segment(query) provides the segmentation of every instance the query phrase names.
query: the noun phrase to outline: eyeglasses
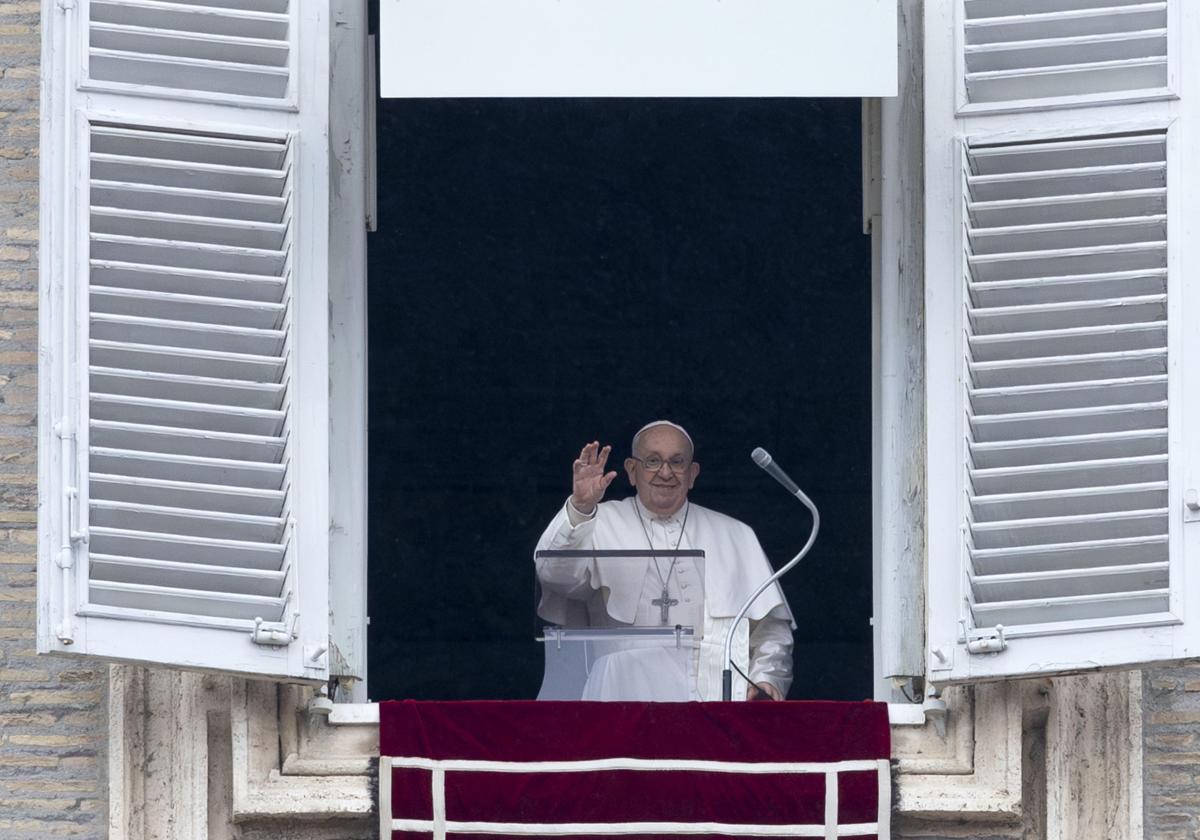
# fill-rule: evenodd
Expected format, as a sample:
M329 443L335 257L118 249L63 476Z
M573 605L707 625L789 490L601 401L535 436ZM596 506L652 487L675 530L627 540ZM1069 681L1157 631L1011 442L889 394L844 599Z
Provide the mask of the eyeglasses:
M650 472L658 472L665 463L673 473L683 473L690 464L689 460L682 456L675 456L667 460L665 460L655 454L644 459L632 456L633 460L640 462L645 469Z

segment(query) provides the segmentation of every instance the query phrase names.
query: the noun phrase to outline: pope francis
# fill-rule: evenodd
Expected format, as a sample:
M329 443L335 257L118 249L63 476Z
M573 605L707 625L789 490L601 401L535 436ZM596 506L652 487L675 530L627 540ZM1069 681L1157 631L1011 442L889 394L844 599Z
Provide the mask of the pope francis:
M699 549L705 552L703 568L689 559L667 562L648 557L643 568L606 569L589 560L536 559L542 595L538 610L540 617L562 625L572 604L585 606L589 626L682 625L698 628L699 642L687 674L674 674L665 659L656 663L653 651L633 651L596 660L583 699L720 700L724 638L744 600L773 572L752 529L740 521L690 502L687 497L700 472L690 435L680 425L662 420L647 424L633 437L632 454L623 465L635 495L620 501L601 501L618 472L605 470L612 446L587 443L573 464L573 492L542 534L536 549ZM734 661L751 682L735 677L734 699L784 699L792 680L792 615L777 584L762 593L733 634Z

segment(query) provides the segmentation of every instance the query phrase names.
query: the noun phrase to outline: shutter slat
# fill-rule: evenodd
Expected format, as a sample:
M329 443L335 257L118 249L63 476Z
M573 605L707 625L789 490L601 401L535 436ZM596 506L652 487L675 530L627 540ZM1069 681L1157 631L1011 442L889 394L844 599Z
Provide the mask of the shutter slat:
M1001 521L972 524L972 537L977 548L988 548L1026 546L1069 541L1085 531L1092 540L1138 536L1151 536L1167 532L1167 509L1161 508L1140 510Z
M969 202L967 207L972 219L986 227L1025 224L1042 224L1156 214L1166 214L1166 193L1164 188L1150 188L1130 191L1047 196L1025 199Z
M278 464L286 448L286 438L280 437L232 433L135 423L128 423L100 420L91 420L92 440L98 448L137 450L149 454L197 456L207 458L230 459L241 462L254 461Z
M1044 629L1048 632L1066 622L1087 622L1089 626L1104 627L1106 618L1115 626L1122 617L1142 617L1148 623L1158 623L1164 619L1154 614L1167 612L1169 608L1169 588L1138 592L1035 599L1019 601L1009 601L986 604L975 604L973 608L981 623L987 626L1001 624L1007 627L1015 625L1031 625L1027 632L1036 633L1042 630L1038 625L1050 625Z
M93 581L90 586L90 595L94 604L131 610L204 616L210 619L239 619L250 622L259 616L266 621L278 621L283 613L284 599L231 593L218 593L168 587L107 581Z
M102 366L189 375L268 382L278 382L282 380L285 362L282 357L180 347L171 347L122 341L93 340L89 342L92 361Z
M1165 39L1155 42L1163 54L1151 57L1126 59L1111 61L1082 61L1075 65L1056 67L1041 67L972 73L967 74L967 84L972 102L998 102L1119 91L1151 90L1163 87L1167 78L1167 62L1165 54Z
M1165 187L1166 169L1161 160L1141 161L1141 157L1161 151L1160 144L1143 144L1125 156L1127 160L1110 160L1109 148L1103 146L1054 149L1052 155L1032 157L996 154L992 159L983 158L973 162L974 169L967 176L971 202L1014 201L1056 197L1067 197L1091 193L1159 189Z
M1091 488L1109 485L1122 485L1165 480L1167 473L1167 456L1156 454L1101 459L1090 461L1071 461L998 468L969 470L970 482L976 493L981 495L1052 490L1066 490L1072 488Z
M1163 318L1166 314L1166 294L1161 294L1082 302L1031 303L1006 306L971 307L969 314L977 334L987 334L1060 329L1088 326L1101 326L1106 324L1143 323Z
M1016 413L1090 407L1120 403L1147 403L1166 400L1167 394L1167 375L1132 378L1085 381L1074 383L1056 383L973 389L968 390L971 406L977 418L990 418Z
M93 234L92 239L91 256L96 259L160 265L164 264L186 269L221 272L231 272L279 276L286 270L286 253L281 251L192 242L178 242L108 234Z
M99 393L178 400L191 399L206 403L275 410L282 408L285 390L282 384L256 382L116 369L93 366L89 370L93 390Z
M1100 487L1073 488L1049 491L1024 491L1005 494L998 493L987 496L971 496L969 500L976 521L981 523L998 521L1027 519L1037 516L1057 517L1123 511L1143 510L1165 507L1167 503L1167 483L1164 481L1129 485L1108 485Z
M1138 296L1165 293L1167 273L1165 267L1147 271L1108 272L1088 275L1042 277L994 282L969 282L969 299L981 307L1042 303L1072 302L1115 298L1121 295Z
M988 601L1018 601L1031 590L1040 592L1043 597L1068 597L1078 595L1094 595L1162 589L1167 586L1168 566L1166 562L1119 566L1101 567L1085 570L1049 571L996 575L971 579L979 597L984 597Z
M237 327L273 330L280 328L286 312L286 305L282 303L241 300L237 299L117 288L93 285L90 289L91 307L94 312L198 323L221 323Z
M95 580L120 583L137 583L147 581L156 586L278 598L284 583L285 573L278 571L244 569L139 558L131 558L93 553L90 558L91 569Z
M1166 373L1166 346L1155 346L1143 350L1091 353L1068 356L1035 357L987 362L970 362L968 366L971 380L980 387L997 387L1026 385L1050 382L1067 382L1152 375Z
M1088 9L1105 9L1121 4L1122 0L965 0L966 16L973 19L980 18L991 18L1056 11L1064 11ZM1136 3L1150 2L1148 0L1132 0Z
M285 13L269 12L237 7L232 4L212 5L180 3L173 0L90 0L91 20L96 22L126 24L216 35L239 36L286 41L289 21Z
M281 570L284 556L284 547L271 543L257 543L221 538L185 536L174 534L148 533L96 526L91 533L93 550L102 554L140 559L165 558L167 562L175 562L269 571Z
M170 55L139 54L135 52L92 48L90 66L93 76L107 81L129 84L142 84L146 78L153 78L156 85L172 88L235 95L282 98L286 93L290 75L288 69L265 65L255 65L199 58L189 58Z
M188 169L201 180L205 173L243 170L251 185L263 179L279 179L279 173L286 171L287 145L278 140L239 136L214 135L107 124L93 124L90 150L94 177L97 163L135 167L153 166L158 161L162 166Z
M1166 430L1159 428L1112 433L1028 439L990 443L972 442L969 448L972 467L980 469L1006 468L1044 464L1101 460L1107 458L1136 457L1148 455L1165 455L1167 447Z
M1165 140L1163 135L1153 133L1140 135L1094 136L1079 138L1059 138L1033 143L1001 143L972 145L967 163L972 193L991 180L1002 181L1022 178L1022 174L1036 173L1041 178L1054 179L1057 170L1078 171L1091 175L1107 172L1109 179L1118 180L1120 173L1126 170L1149 170L1165 172ZM1030 184L1032 190L1040 189L1036 184ZM979 176L996 176L993 180Z
M194 7L203 6L244 11L283 13L288 10L288 0L160 0L161 2L172 3Z
M92 312L92 339L118 341L202 350L219 350L250 355L271 356L281 352L286 335L286 329L264 329L146 317Z
M991 44L1054 37L1082 36L1115 33L1165 27L1167 2L1135 2L1124 4L1114 2L1099 8L1056 9L1054 3L1046 3L1041 10L995 17L969 17L964 25L968 44Z
M268 196L112 181L97 180L92 183L91 196L93 206L156 213L171 213L185 205L192 214L208 219L231 218L256 222L279 223L283 221L287 203L282 196Z
M161 532L190 536L207 536L214 533L220 533L231 539L255 542L277 542L283 535L285 524L283 517L252 516L244 514L175 508L159 505L119 502L93 498L89 504L91 521L99 526L137 531Z
M1164 27L1093 35L1004 42L967 46L965 52L969 65L974 73L994 71L1016 71L1047 67L1165 56L1167 31ZM1029 98L1021 95L1015 98Z
M90 29L92 47L100 49L138 54L152 54L183 58L211 59L258 66L282 68L286 66L289 52L287 43L276 40L207 34L203 35L181 31L134 25L93 22Z
M1084 570L1109 566L1140 563L1145 564L1166 562L1168 555L1167 534L1158 534L1147 537L1126 537L1104 540L1088 539L1055 544L984 549L972 548L970 552L972 564L980 577L995 574L1016 574L1042 570Z
M284 491L233 487L224 485L202 484L171 480L141 479L125 476L91 473L89 477L92 489L92 498L101 500L180 507L196 510L242 513L257 516L278 517L282 514L285 498Z
M976 231L973 240L973 254L980 255L1021 254L1027 252L1050 250L1056 251L1122 244L1159 242L1166 241L1166 215L1129 218L1118 218L1018 225L1003 227L982 227Z
M131 423L139 423L210 431L269 436L281 434L286 414L286 410L270 410L141 397L125 397L111 394L93 393L90 400L93 419Z
M1081 354L1101 348L1110 352L1140 350L1164 347L1166 342L1166 325L1164 320L1138 323L1103 325L970 336L970 348L975 361L998 361L1002 359L1027 359Z
M212 296L251 301L282 302L287 279L280 277L214 271L187 270L176 266L152 265L115 261L91 260L91 279L95 286L107 288L121 288L177 294L189 294L201 287Z
M270 489L278 489L284 486L287 471L285 463L257 458L253 452L243 459L236 456L243 453L227 447L222 451L231 452L230 457L167 453L115 447L96 446L89 449L91 465L94 470L109 473L127 475L133 478L158 478Z
M1165 241L1121 244L1093 247L1058 249L1021 253L970 255L968 259L972 279L978 282L1025 279L1050 275L1092 274L1111 271L1141 271L1165 268L1167 258Z
M1060 409L1044 411L1013 412L1004 415L973 417L970 425L976 441L1014 440L1024 438L1114 432L1162 427L1166 422L1167 406L1166 401L1134 405L1117 404L1073 409Z
M93 229L95 233L216 245L225 245L267 251L278 251L282 249L287 228L285 224L258 222L236 218L215 218L167 213L127 210L92 206Z
M93 177L100 182L127 182L149 186L169 187L279 198L283 193L287 175L283 169L183 160L148 157L136 157L93 152L91 156Z

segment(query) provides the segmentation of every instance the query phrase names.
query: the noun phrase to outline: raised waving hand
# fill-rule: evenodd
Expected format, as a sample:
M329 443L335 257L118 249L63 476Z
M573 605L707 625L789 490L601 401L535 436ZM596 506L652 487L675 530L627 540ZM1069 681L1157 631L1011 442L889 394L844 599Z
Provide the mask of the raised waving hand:
M606 463L612 447L606 444L602 449L597 440L585 445L573 465L573 485L571 502L578 511L585 514L590 514L602 499L607 488L617 475L616 471L605 472Z

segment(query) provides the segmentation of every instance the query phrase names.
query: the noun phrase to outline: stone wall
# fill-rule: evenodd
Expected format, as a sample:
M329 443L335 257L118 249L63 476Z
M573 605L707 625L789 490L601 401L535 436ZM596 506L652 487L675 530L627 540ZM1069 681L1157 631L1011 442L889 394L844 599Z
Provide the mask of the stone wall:
M34 0L0 2L0 837L10 840L26 838L101 837L107 835L104 779L104 668L74 659L35 655L35 591L37 480L37 288L40 4Z
M1156 840L1195 840L1200 837L1200 667L1150 670L1146 673L1144 686L1145 810L1146 837Z

